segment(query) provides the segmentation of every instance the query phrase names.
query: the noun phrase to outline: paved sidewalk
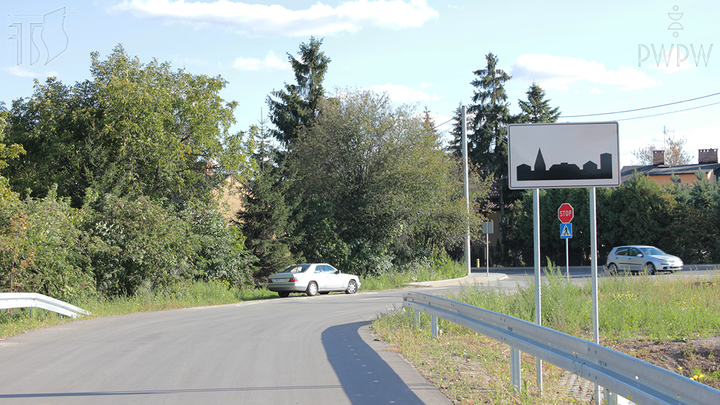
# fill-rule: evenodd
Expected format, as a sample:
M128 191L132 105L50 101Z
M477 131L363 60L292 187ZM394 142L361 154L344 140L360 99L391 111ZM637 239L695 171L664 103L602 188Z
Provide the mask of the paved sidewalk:
M412 283L406 283L407 286L413 286L434 287L461 284L466 284L483 283L494 282L508 278L507 274L490 271L489 276L486 271L475 270L468 276L462 278L443 280L432 281Z

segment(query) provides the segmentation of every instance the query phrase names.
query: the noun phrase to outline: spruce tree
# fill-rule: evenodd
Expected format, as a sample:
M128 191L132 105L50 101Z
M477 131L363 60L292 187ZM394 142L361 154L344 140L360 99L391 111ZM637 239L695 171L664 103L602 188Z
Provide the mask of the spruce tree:
M273 91L267 100L269 107L270 119L277 129L272 130L272 135L288 149L295 138L299 137L303 129L311 127L319 112L318 106L324 95L324 90L322 84L330 59L320 49L322 41L311 37L309 43L301 43L298 59L288 53L288 59L295 74L296 84L285 84L284 89L279 91Z
M283 180L280 174L283 170L275 166L273 160L268 156L259 156L261 164L253 179L246 184L246 193L245 203L242 210L237 213L237 219L246 238L246 244L251 253L259 259L254 268L253 277L257 280L262 280L269 275L281 271L285 267L293 263L294 259L288 246L292 238L291 216L293 208L286 200L286 195L289 183Z
M528 101L518 100L518 103L521 109L521 113L518 120L523 123L555 123L560 115L559 107L553 108L550 107L550 100L545 100L545 92L540 86L533 82L526 93Z
M499 194L499 206L501 213L501 222L505 214L505 198L508 172L507 125L513 121L508 109L509 105L504 85L511 77L503 70L497 67L498 59L494 54L490 53L486 55L487 65L485 69L481 69L474 72L476 78L471 83L475 88L472 100L473 104L467 110L472 116L472 131L468 136L469 140L468 151L469 160L484 174L485 178L491 178L496 184Z

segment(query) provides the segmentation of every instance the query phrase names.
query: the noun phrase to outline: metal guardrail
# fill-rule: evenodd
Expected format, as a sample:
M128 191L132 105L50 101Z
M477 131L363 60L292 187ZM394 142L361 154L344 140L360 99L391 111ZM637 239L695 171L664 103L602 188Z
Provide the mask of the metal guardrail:
M432 335L438 337L438 317L455 323L509 345L514 349L511 361L511 380L516 387L520 389L520 358L518 350L560 367L605 388L607 404L618 401L615 394L608 398L608 391L629 399L636 403L645 405L666 404L720 405L720 391L670 371L592 342L506 315L450 300L416 292L406 292L403 296L403 307L414 308L416 323L420 321L420 311L431 315Z
M25 308L39 308L44 309L75 318L81 315L90 315L90 312L65 302L37 293L0 293L0 309Z

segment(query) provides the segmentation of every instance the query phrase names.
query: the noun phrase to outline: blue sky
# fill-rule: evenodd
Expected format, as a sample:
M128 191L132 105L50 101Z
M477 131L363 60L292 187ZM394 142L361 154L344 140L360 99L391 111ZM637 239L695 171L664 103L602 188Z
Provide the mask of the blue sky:
M562 110L561 122L619 121L621 165L633 163L632 151L652 143L661 148L664 127L686 140L685 149L696 163L699 148L720 148L720 95L651 109L589 117L572 116L631 110L673 103L720 93L720 7L715 0L629 1L579 2L543 1L323 0L319 1L231 0L3 0L0 8L5 20L0 69L0 100L9 106L12 100L32 95L33 78L43 81L52 74L68 85L89 78L90 52L98 51L104 59L118 43L147 63L154 57L195 74L220 75L229 82L221 96L238 102L235 130L245 130L267 113L266 96L294 79L286 53L296 55L300 44L313 36L324 39L322 49L332 60L325 81L326 90L352 88L386 91L395 102L416 105L418 113L429 108L438 125L448 121L458 105L471 103L473 71L486 67L485 56L489 51L498 56L501 67L514 77L505 85L514 114L533 80L543 87L552 104Z

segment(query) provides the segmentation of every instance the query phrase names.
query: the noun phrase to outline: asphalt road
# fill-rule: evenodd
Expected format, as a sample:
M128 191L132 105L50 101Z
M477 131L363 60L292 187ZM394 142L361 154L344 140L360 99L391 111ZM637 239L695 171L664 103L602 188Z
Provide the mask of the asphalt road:
M0 341L0 404L210 404L437 404L450 403L443 395L427 382L406 362L382 343L373 340L367 325L379 313L402 304L402 290L376 293L338 294L312 297L298 296L230 305L137 314L79 321L27 333Z
M351 294L337 294L312 297L298 296L228 305L128 315L77 321L0 340L0 403L5 404L303 404L448 404L448 400L398 355L370 335L368 325L378 314L401 306L403 290ZM509 289L532 282L533 268L494 268L486 278L484 269L475 269L471 281ZM698 269L687 265L683 272L653 277L702 276L716 273L717 265ZM458 282L440 282L420 291L436 294L459 289ZM572 280L580 282L590 276L590 267L570 267Z

